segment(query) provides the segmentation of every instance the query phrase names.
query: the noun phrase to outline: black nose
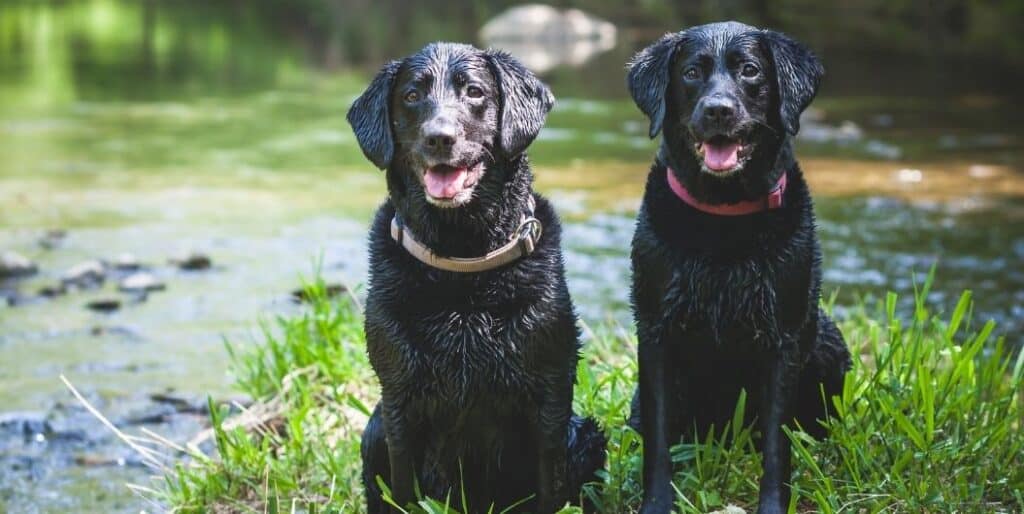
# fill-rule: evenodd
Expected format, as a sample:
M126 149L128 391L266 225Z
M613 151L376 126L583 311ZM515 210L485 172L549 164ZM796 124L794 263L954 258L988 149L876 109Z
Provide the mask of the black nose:
M445 151L450 150L455 143L458 135L458 129L455 123L446 117L436 117L423 125L423 141L426 147L433 151Z
M705 100L703 110L703 116L706 121L712 123L723 123L732 121L735 116L736 107L734 101L724 97L712 97Z
M435 134L426 136L425 143L429 148L437 148L435 149L449 148L454 145L455 139L453 135L447 134Z

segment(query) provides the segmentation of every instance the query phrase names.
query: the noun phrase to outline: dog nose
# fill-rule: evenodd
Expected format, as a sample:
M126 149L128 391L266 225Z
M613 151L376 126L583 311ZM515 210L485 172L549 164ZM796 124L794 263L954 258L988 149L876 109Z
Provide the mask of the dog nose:
M454 123L446 119L434 119L423 126L424 145L431 150L450 150L456 141L457 133L457 128Z
M713 97L706 99L703 111L703 116L707 122L718 123L731 121L735 114L736 109L733 101L725 97Z
M427 135L425 142L428 147L437 149L448 148L454 145L455 139L453 134L449 133L436 133L431 135Z

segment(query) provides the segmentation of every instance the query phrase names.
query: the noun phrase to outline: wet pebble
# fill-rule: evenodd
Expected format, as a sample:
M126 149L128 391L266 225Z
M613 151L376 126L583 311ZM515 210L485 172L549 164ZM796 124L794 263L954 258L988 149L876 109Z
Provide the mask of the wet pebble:
M14 251L5 251L0 256L0 279L5 278L15 278L29 276L38 272L38 268L36 264L26 257Z
M86 305L87 308L94 311L108 313L118 310L121 306L121 301L117 299L107 298L103 298L88 302Z
M348 291L348 289L344 284L338 283L332 283L324 285L324 292L327 298L331 298L336 297ZM290 294L293 300L299 303L307 303L311 301L310 291L306 289L296 289Z
M92 288L103 284L106 278L106 270L104 264L98 260L88 260L75 265L65 272L62 278L62 283L68 286L72 286L78 288Z
M166 289L166 284L158 279L150 273L144 272L137 272L123 278L120 282L118 287L120 291L134 293L143 293L153 291L157 291Z
M62 229L54 229L46 231L39 239L38 242L39 246L47 250L51 250L61 245L66 238L67 232Z
M871 121L874 126L882 128L889 128L894 125L895 119L893 115L886 113L880 113L872 116Z
M207 255L199 253L194 253L180 259L173 259L171 262L183 270L193 271L209 269L212 265L212 259Z
M13 412L0 413L0 432L9 436L20 435L25 437L34 439L36 435L44 435L52 432L52 428L49 423L46 413L30 411L17 411Z
M902 155L902 149L895 145L876 140L868 140L864 146L864 151L872 155L883 158L893 160L899 159Z
M142 265L136 256L130 253L122 253L116 257L113 263L115 269L119 271L136 271L141 269Z
M66 286L62 283L60 284L43 286L38 290L38 294L43 297L49 298L53 298L65 294L67 291Z

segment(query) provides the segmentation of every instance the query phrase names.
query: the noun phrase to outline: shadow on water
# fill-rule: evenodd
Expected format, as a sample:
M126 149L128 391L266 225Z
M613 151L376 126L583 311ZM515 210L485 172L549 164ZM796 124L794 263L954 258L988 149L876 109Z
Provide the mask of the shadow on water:
M242 3L87 0L64 2L4 2L0 13L0 251L15 251L36 263L37 275L0 283L0 381L0 497L0 512L138 511L141 505L119 485L125 481L145 482L145 470L118 460L120 447L71 407L55 376L65 372L105 410L129 425L133 419L172 436L186 437L199 420L164 413L151 395L171 387L189 399L229 391L222 340L249 341L257 331L254 319L297 310L287 295L318 261L327 280L360 283L366 273L365 226L384 194L382 177L364 159L343 119L347 106L380 64L434 39L477 40L479 28L511 3L427 2L413 22L396 1L349 3L343 13L330 1ZM922 276L937 262L939 280L930 300L948 307L963 288L975 290L977 322L993 317L1017 345L1024 315L1024 147L1017 125L1022 110L981 73L943 83L946 91L917 92L914 82L935 72L929 59L904 62L877 58L879 41L862 35L872 51L844 56L857 37L833 27L838 36L796 17L779 21L821 49L831 73L820 98L805 118L798 148L817 203L825 260L825 291L838 290L838 310L896 289L908 303L914 272ZM494 41L533 58L560 100L531 151L539 189L552 198L565 219L569 284L584 320L628 325L628 243L654 144L646 136L646 124L624 92L623 63L642 44L698 14L653 3L630 12L598 1L592 16L616 21L613 45L598 18L569 41L546 41L547 54L506 34ZM99 287L45 297L71 268L90 259L114 260L128 251L167 289L139 298L116 291L117 275ZM195 249L213 256L212 269L183 272L167 260ZM121 309L105 314L85 310L86 303L104 299L121 301ZM917 36L910 32L900 48L909 53ZM752 1L745 12L723 14L760 16ZM68 231L64 238L45 235L55 227ZM965 49L976 44L967 30Z

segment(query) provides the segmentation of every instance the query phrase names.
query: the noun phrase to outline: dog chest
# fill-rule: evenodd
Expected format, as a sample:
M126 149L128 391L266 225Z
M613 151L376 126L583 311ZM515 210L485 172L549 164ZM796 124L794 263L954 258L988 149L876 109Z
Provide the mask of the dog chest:
M497 313L487 310L459 310L439 309L431 313L421 312L414 316L405 316L390 324L380 337L372 337L373 330L368 330L368 343L372 361L383 379L409 384L410 392L419 396L437 396L462 404L469 398L484 394L507 395L527 395L540 385L536 370L531 364L531 353L539 350L537 341L526 328L532 326L519 319L510 319L507 313Z

